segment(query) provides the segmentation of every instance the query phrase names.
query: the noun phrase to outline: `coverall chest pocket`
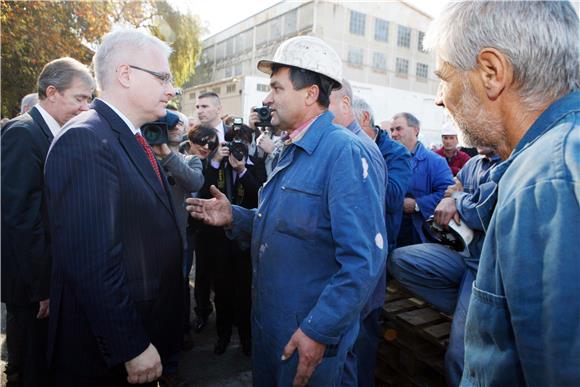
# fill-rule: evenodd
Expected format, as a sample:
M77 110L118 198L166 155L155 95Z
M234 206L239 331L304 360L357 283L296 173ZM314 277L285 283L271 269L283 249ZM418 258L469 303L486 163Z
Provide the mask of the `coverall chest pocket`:
M277 220L276 226L276 230L282 233L287 234L302 240L313 240L317 229L322 203L321 190L313 186L293 184L287 184L281 186L282 205L284 209Z

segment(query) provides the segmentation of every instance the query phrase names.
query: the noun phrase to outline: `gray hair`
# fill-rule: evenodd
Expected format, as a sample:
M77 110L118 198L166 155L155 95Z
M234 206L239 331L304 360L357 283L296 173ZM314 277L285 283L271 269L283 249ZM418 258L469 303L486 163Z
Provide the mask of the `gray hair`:
M360 123L362 119L363 112L368 112L370 119L370 127L374 127L375 124L374 119L374 113L372 109L368 103L362 98L358 96L354 96L352 100L352 107L356 120Z
M35 105L37 104L38 100L38 93L30 93L23 97L21 101L21 107L20 112L21 114L27 111Z
M579 27L578 16L568 1L466 1L462 2L449 2L445 9L429 28L424 40L424 47L431 51L435 51L443 60L464 71L475 69L477 56L481 49L488 47L494 48L505 54L513 67L515 80L520 95L530 107L535 107L578 88L580 84L579 54L580 50Z
M146 52L152 48L156 48L160 50L167 59L171 55L172 51L171 47L166 43L151 35L133 28L121 28L109 33L105 35L93 58L93 64L98 87L102 91L111 81L110 77L117 71L117 67L130 59L131 56L137 52Z
M46 90L51 85L61 92L70 88L73 82L78 79L90 86L94 88L94 80L90 72L89 68L80 62L70 57L64 57L52 61L46 64L40 74L37 81L38 97L41 101L47 97Z
M342 81L342 85L340 89L335 89L332 91L336 90L341 96L347 96L351 102L352 104L353 96L352 87L349 81L348 80L343 78Z
M415 128L420 129L420 122L413 114L406 112L400 112L402 113L398 113L393 116L393 120L395 120L399 118L405 118L408 126L413 127L417 127Z

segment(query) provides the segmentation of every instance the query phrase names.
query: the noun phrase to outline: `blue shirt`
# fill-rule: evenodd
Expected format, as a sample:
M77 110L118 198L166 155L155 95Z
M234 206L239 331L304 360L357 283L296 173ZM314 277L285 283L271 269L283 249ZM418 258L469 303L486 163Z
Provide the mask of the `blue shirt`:
M478 212L487 230L476 279L474 283L467 320L465 346L465 367L461 386L577 386L580 380L580 251L579 247L580 233L580 92L573 92L555 102L543 112L526 133L508 159L494 167L490 178L498 184L492 195L478 207Z
M353 134L341 127L332 124L333 113L327 112L317 118L301 139L285 147L270 178L261 190L258 208L252 211L233 205L234 221L230 236L251 241L253 272L253 321L266 332L281 354L284 346L299 326L310 338L327 345L339 345L346 340L351 340L342 347L344 354L356 338L361 310L384 270L388 245L386 236L384 216L385 174L384 162L378 148L367 147Z
M486 200L496 186L495 182L490 180L490 173L495 165L502 161L498 155L494 155L490 158L481 155L477 155L470 159L459 172L456 177L463 185L463 192L455 192L451 195L455 200L456 207L461 219L467 226L473 230L474 235L473 239L469 245L470 256L465 258L465 262L468 268L476 272L478 267L480 255L484 239L484 228L478 214L477 207Z

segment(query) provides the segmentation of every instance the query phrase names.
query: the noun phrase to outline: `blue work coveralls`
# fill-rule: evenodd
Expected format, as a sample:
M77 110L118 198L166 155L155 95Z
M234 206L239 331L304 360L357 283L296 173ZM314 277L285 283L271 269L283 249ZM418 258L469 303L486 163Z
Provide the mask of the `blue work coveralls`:
M487 228L476 279L473 285L465 333L465 365L461 386L577 386L580 380L580 251L579 247L580 233L580 92L573 92L556 101L543 112L522 138L508 159L495 167L490 176L498 185L491 196L477 208L483 223Z
M399 246L418 243L423 243L427 241L422 229L423 222L434 214L435 208L443 196L448 186L454 184L452 173L445 159L437 154L427 149L421 142L417 142L411 162L413 175L406 196L414 198L419 208L419 212L411 214L404 214L403 222L398 240ZM412 229L409 222L412 221ZM402 242L407 239L407 243Z
M270 178L261 190L258 208L253 210L233 206L233 229L228 233L231 237L251 242L253 273L252 337L253 343L252 362L254 386L291 386L298 363L298 351L285 361L281 360L283 349L298 327L310 338L327 346L323 361L316 369L309 382L311 386L333 386L339 383L347 352L352 346L358 334L360 312L383 271L388 247L384 217L385 173L384 162L378 149L366 148L355 135L332 123L333 113L325 112L313 122L300 140L285 146Z

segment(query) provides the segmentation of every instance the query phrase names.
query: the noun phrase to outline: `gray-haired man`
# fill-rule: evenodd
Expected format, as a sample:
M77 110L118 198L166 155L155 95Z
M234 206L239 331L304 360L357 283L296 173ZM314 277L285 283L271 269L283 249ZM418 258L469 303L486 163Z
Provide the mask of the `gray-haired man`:
M580 207L580 165L577 152L580 147L579 34L578 16L569 2L464 2L450 3L435 22L425 39L425 46L436 52L436 73L441 79L440 92L436 102L449 110L465 137L472 145L493 147L505 161L491 171L490 178L499 185L485 203L478 207L478 213L487 231L471 296L465 332L465 365L461 385L512 386L577 386L580 378L580 305L578 301L580 270L578 246Z

